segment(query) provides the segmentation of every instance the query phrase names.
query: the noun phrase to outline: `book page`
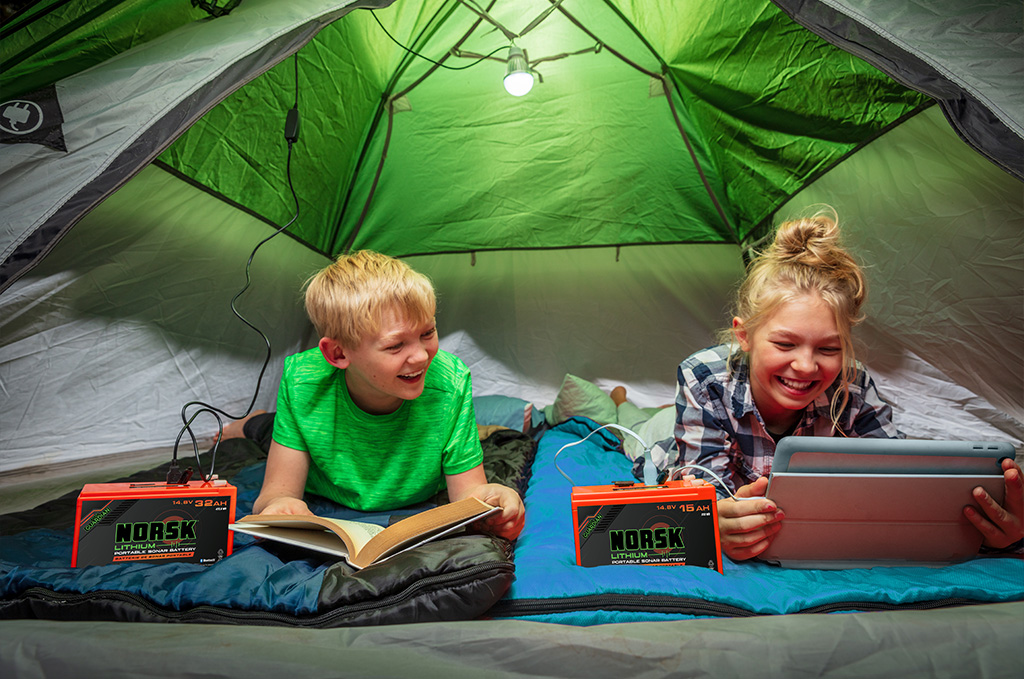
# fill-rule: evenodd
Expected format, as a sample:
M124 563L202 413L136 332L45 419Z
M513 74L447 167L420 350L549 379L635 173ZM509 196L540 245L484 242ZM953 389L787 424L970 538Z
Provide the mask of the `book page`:
M314 516L290 515L249 515L228 527L234 530L299 546L303 546L339 556L347 557L357 554L369 540L384 530L382 526L365 522Z
M470 497L457 502L443 505L408 517L390 526L365 545L365 549L349 561L353 565L361 568L382 559L454 531L493 512L500 511L501 507L494 507L474 497Z
M361 568L405 550L447 534L500 509L475 498L471 497L457 502L443 505L409 516L386 528L365 522L306 515L248 515L229 525L229 529L289 544L305 547L341 557L354 567Z
M311 529L307 527L300 528L292 527L285 528L274 525L259 524L246 522L245 524L236 523L229 526L232 530L265 539L314 550L349 560L349 550L344 541L339 536L332 532L319 527Z
M385 527L375 524L364 522L340 519L321 517L343 531L349 538L352 544L353 554L358 554L361 549L375 536L385 530Z

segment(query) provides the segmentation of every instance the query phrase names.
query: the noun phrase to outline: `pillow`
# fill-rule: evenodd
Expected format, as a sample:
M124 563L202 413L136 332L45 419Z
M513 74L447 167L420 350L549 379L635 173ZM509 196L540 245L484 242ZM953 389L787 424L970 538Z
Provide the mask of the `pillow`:
M668 439L674 439L676 408L670 406L656 410L654 415L643 421L636 421L634 416L626 418L634 421L630 423L619 421L621 425L631 429L650 446ZM633 437L626 435L623 443L625 453L630 460L635 460L644 453L643 448ZM655 456L654 462L660 469L665 467L666 461ZM620 407L620 413L624 413L622 407L629 403L625 402Z
M523 432L528 434L533 427L534 411L533 405L529 402L518 398L500 395L474 396L473 401L476 423L482 426L496 425Z
M611 397L596 385L581 378L567 374L564 379L554 403L543 410L548 424L556 425L575 416L587 417L600 424L617 423L617 408Z

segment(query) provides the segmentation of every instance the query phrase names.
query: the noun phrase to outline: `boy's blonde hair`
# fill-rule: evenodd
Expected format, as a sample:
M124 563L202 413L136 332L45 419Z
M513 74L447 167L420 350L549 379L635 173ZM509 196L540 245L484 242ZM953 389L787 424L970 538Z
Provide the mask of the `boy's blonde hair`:
M774 240L766 250L757 254L748 267L747 275L738 292L734 311L751 335L782 304L807 294L818 294L832 311L840 336L843 361L840 384L832 403L832 417L835 425L849 398L849 386L856 373L856 366L852 330L863 318L861 310L867 298L867 284L861 268L853 257L842 245L837 217L832 209L811 216L782 223L777 229Z
M360 346L364 339L379 332L386 312L392 310L417 324L429 323L436 313L436 295L430 280L401 261L373 251L365 250L339 256L334 262L317 273L307 281L305 288L305 309L320 336L334 339L344 347L353 348Z

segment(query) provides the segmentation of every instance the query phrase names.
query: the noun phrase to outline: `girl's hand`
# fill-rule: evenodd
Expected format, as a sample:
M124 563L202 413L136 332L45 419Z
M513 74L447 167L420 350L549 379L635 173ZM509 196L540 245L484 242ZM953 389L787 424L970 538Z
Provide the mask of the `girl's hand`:
M1004 459L1002 463L1005 491L1004 505L1000 505L981 487L974 488L973 497L981 509L980 513L973 505L964 508L964 515L984 536L983 545L997 550L1007 547L1024 538L1024 480L1020 466L1010 459Z
M741 487L736 491L736 496L742 498L758 498L749 500L722 499L717 502L720 539L723 551L731 560L738 561L747 560L764 552L777 532L781 529L784 513L771 501L763 497L768 485L768 477L761 477L752 483Z

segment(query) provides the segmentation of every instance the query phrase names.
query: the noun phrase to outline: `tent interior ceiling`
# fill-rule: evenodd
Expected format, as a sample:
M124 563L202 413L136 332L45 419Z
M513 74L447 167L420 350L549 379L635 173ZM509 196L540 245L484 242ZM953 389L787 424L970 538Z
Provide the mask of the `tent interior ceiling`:
M322 253L336 254L346 248L370 247L400 255L431 252L663 242L737 242L771 215L786 197L882 130L931 101L797 26L768 0L738 5L681 1L664 8L641 3L516 1L487 3L485 21L468 2L399 2L377 12L355 11L323 27L296 58L285 60L231 94L171 144L159 161L192 181L274 223L283 225L293 213L282 133L285 113L296 100L303 119L301 145L318 153L296 153L291 169L303 216L289 232ZM501 90L506 38L499 25L516 34L553 7L542 21L515 41L533 61L542 80L528 98L514 99ZM20 70L64 74L81 35L75 32L12 67L11 82L20 83ZM152 14L167 12L167 25L187 19L180 2L150 6L146 21L153 40L174 40L176 35L149 28ZM114 36L140 21L136 2L110 18ZM460 70L438 67L398 46L388 35L413 50ZM499 54L468 68L474 58L452 56L453 47L472 55ZM379 179L376 172L386 142L387 159ZM132 46L127 37L112 42L111 49ZM414 216L401 208L410 203L420 206ZM565 191L545 191L556 181Z
M936 1L927 8L877 0L820 3L585 0L363 0L244 0L226 16L213 18L187 0L31 2L0 29L0 71L5 101L54 86L63 108L67 153L32 144L0 144L0 245L4 269L0 287L1 470L169 445L180 428L179 404L199 398L239 413L248 403L263 355L260 340L232 316L228 302L245 282L243 264L255 245L299 216L253 260L253 288L240 303L272 340L272 358L257 406L272 408L280 359L309 342L297 291L309 272L345 249L368 248L411 258L438 286L443 344L472 364L476 389L549 403L566 371L610 387L624 382L642 406L671 401L674 366L725 323L730 291L743 272L742 248L756 243L774 221L820 203L834 205L869 265L874 294L863 356L878 370L913 435L1024 438L1024 313L1021 173L1005 162L1021 142L1021 44L1019 3ZM501 89L511 32L539 76L529 95L515 99ZM289 147L283 133L291 107L301 113L300 139Z
M746 3L738 8L691 1L672 8L677 17L604 2L564 3L517 42L534 61L569 54L535 66L543 79L527 97L515 100L500 89L504 63L487 60L455 72L406 53L386 36L368 12L356 12L324 28L299 56L299 108L315 111L303 142L331 151L329 168L307 156L294 161L305 218L293 233L325 253L366 246L400 255L453 251L663 242L737 242L805 181L926 100L805 31L798 42L772 25L790 21L768 3ZM273 222L284 223L293 207L282 196L280 113L294 95L293 64L285 63L245 86L185 133L160 160ZM508 40L463 3L399 3L375 14L396 41L440 60L455 46L471 54L489 54ZM491 2L488 15L515 32L549 2ZM837 99L846 102L844 119L827 119ZM714 208L709 189L727 207L726 224ZM785 50L789 64L781 73L774 69L774 56ZM651 77L663 75L675 105L671 107L661 82L652 88ZM691 160L681 132L698 141ZM445 65L467 66L471 59L448 56ZM386 143L387 158L378 179L377 168ZM252 104L277 100L276 110ZM564 191L545 191L556 182ZM809 130L807 120L823 121Z

